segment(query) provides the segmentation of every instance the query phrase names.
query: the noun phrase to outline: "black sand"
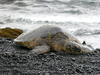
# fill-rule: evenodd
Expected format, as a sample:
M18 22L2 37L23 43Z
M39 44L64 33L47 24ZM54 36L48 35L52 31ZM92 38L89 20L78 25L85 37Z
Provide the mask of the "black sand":
M72 55L61 52L51 52L46 54L35 56L30 53L30 50L27 49L22 47L17 46L12 40L8 39L0 38L0 75L99 75L100 73L100 51L99 49L93 53L80 55Z

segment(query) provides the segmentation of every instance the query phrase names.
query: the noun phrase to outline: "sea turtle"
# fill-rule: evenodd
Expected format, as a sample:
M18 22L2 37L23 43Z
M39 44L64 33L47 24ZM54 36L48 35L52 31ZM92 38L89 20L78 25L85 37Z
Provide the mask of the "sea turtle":
M14 40L16 43L25 47L32 49L32 51L31 49L32 53L37 54L41 54L46 53L50 51L63 51L67 53L75 54L88 53L93 52L94 50L93 48L85 44L84 45L80 43L80 41L72 35L68 33L61 28L57 26L45 25L43 26L41 26L38 28L25 33L23 33L20 35L15 39Z

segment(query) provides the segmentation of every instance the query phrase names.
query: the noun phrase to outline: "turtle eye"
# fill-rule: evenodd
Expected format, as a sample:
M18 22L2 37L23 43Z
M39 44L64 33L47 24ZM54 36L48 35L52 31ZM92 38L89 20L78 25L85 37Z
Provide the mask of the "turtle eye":
M81 50L81 48L76 46L72 46L74 47L71 47L71 50L74 52L80 52Z

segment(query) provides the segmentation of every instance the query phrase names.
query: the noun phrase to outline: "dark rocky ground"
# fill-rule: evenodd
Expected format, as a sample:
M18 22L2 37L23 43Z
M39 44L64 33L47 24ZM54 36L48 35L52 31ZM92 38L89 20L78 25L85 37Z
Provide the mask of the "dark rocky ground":
M61 52L52 52L45 54L36 56L32 55L28 49L17 46L12 40L8 39L0 38L0 75L100 75L100 51L99 49L93 53L80 55L74 55L68 54Z

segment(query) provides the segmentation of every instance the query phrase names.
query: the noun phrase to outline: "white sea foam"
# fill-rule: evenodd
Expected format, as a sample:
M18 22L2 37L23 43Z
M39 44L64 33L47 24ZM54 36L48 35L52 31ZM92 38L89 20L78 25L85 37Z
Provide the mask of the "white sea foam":
M7 19L7 15L10 19L18 21L19 18L21 22L21 18L24 22L26 19L26 22L30 22L34 21L32 22L37 21L43 21L56 22L82 22L91 23L95 23L100 22L100 18L99 20L100 15L90 15L86 14L82 15L76 15L62 14L55 13L51 14L46 14L48 13L42 14L40 14L36 13L38 14L26 13L21 13L9 12L5 13L7 12L0 12L1 16L0 14L1 17L4 16L2 17L6 16L5 19L6 17ZM13 14L14 13L16 14Z
M92 45L93 48L94 46L94 50L96 48L100 48L100 41L99 43L100 39L100 35L93 35L89 36L80 36L82 37L79 36L77 37L81 42L86 41L87 44Z

